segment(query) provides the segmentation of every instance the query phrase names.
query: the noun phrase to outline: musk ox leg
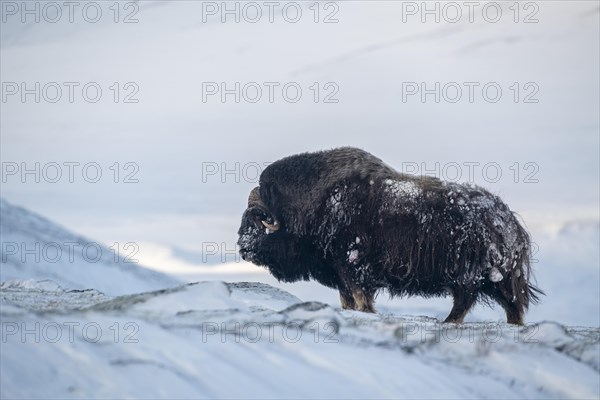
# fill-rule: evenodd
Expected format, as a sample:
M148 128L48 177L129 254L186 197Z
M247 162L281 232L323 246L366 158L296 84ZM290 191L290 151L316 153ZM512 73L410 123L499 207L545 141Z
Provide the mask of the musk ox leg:
M376 290L367 286L362 286L359 282L364 281L353 274L353 271L343 264L338 269L338 278L339 276L338 287L342 308L356 310L364 312L375 313L374 302Z
M523 325L524 323L523 319L525 307L518 302L519 298L513 295L511 290L505 286L493 286L485 292L494 300L503 307L506 313L508 324Z
M507 323L511 324L520 325L524 325L523 315L523 311L516 309L509 308L505 308L505 309L507 316Z
M365 312L374 313L376 312L374 306L374 295L366 293L359 289L355 289L352 293L357 310Z
M366 312L375 313L374 302L374 294L366 292L358 288L354 288L350 289L346 287L340 287L339 291L341 304L343 309L349 309L361 311Z
M341 305L343 309L348 309L352 310L356 309L356 304L352 295L352 292L348 290L345 288L340 288L339 292Z
M524 325L523 317L524 313L523 307L520 307L515 303L501 295L497 296L493 296L494 300L495 300L502 306L506 313L507 317L507 323L511 324L520 325Z
M462 323L466 315L475 303L477 299L478 294L476 290L470 291L463 289L454 289L452 290L454 301L453 308L448 316L443 323Z

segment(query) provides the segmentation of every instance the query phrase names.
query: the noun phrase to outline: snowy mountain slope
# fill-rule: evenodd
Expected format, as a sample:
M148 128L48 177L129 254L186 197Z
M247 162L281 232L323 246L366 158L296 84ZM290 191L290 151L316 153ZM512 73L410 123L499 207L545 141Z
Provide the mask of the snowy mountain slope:
M448 308L448 299L378 301L379 315L337 309L337 296L324 295L306 282L285 286L301 297L264 283L248 282L224 283L216 273L208 281L180 286L174 278L117 260L110 251L94 263L75 252L71 263L67 258L55 263L31 258L36 254L15 252L11 242L32 250L36 244L58 243L64 252L64 243L90 243L86 240L33 213L2 200L1 213L2 256L0 294L0 317L1 321L0 396L4 398L217 398L536 398L597 398L600 394L600 328L569 327L553 322L540 322L520 329L498 322L469 322L459 327L439 324ZM500 310L484 314L480 308L468 320L493 321ZM568 230L590 230L594 226L573 226L557 233L570 238ZM239 278L241 265L232 270L231 278ZM586 308L574 312L574 318L583 318ZM557 296L554 305L566 300ZM548 276L557 281L558 272Z
M116 295L157 289L177 285L178 280L161 273L143 268L135 263L135 244L131 244L127 252L116 247L108 248L104 245L74 234L54 223L34 213L0 199L0 230L1 246L0 281L32 279L37 280L50 279L69 289L95 289L107 294Z
M256 283L226 283L217 281L196 283L165 290L111 298L91 298L87 292L66 292L47 283L1 286L2 358L1 394L3 398L78 398L86 397L199 398L598 398L600 334L598 329L568 328L555 323L546 322L519 329L502 324L440 325L436 320L418 317L373 315L335 309L323 303L305 302L279 289ZM51 295L62 297L58 303L35 302Z

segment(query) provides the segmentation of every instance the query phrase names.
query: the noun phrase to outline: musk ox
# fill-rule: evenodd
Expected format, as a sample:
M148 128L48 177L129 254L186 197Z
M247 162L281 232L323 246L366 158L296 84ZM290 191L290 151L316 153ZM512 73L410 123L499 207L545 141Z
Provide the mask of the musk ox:
M536 302L541 291L531 284L530 245L529 235L503 201L483 188L472 185L445 182L432 177L407 175L398 172L368 152L355 148L344 147L332 150L289 156L271 164L261 174L258 186L251 191L239 231L238 245L243 259L267 268L278 280L288 282L313 279L326 286L339 290L342 308L374 313L374 299L379 291L387 290L391 296L418 295L428 297L452 294L454 302L453 307L445 322L461 323L467 313L477 301L496 301L505 309L508 323L523 324L523 315L531 300Z

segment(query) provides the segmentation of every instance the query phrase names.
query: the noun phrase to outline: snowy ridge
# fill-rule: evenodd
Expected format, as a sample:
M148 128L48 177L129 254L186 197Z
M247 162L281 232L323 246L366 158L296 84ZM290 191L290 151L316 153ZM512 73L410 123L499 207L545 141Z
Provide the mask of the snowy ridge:
M52 222L23 208L15 206L0 198L0 235L2 244L0 264L0 281L32 279L37 280L54 280L64 288L81 290L91 288L113 295L157 289L176 285L181 282L164 274L146 269L133 262L136 258L127 258L127 254L117 253L103 245L72 233Z
M437 320L423 317L376 315L340 310L319 302L304 302L284 291L261 283L196 282L164 290L110 298L90 296L87 291L71 292L62 299L62 307L72 309L69 313L59 312L51 303L41 307L32 300L47 297L51 283L43 282L37 288L32 282L1 286L1 314L3 322L3 367L1 396L14 398L147 397L157 398L332 397L357 398L427 398L440 397L485 398L598 398L600 331L595 328L567 328L557 323L545 322L518 329L504 324L441 325ZM24 384L33 381L47 382L43 390L37 385Z
M374 314L339 310L337 301L304 301L284 290L263 283L210 281L181 285L175 279L114 258L113 252L92 263L75 253L73 262L36 262L28 256L25 261L4 244L11 242L34 248L35 243L88 243L87 239L74 235L40 216L1 201L1 229L3 246L0 291L0 316L2 320L2 344L0 396L14 398L144 397L149 398L280 398L284 397L409 398L455 397L466 398L598 398L600 391L597 383L600 370L600 329L564 326L551 321L519 328L496 322L443 325L436 318L422 317L413 309L381 307L388 313ZM302 295L307 300L319 298L313 290Z
M22 281L16 280L11 280L0 283L0 288L2 299L7 301L14 306L40 312L51 311L62 311L77 310L111 298L94 289L75 290L66 290L55 282L50 280L41 281L29 280Z

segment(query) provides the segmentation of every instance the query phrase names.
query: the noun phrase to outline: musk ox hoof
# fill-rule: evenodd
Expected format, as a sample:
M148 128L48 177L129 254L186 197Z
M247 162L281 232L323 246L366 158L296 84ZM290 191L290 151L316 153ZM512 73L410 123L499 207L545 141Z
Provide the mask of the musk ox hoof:
M451 323L454 324L463 324L464 320L464 318L462 319L456 319L448 317L442 322L445 324Z

